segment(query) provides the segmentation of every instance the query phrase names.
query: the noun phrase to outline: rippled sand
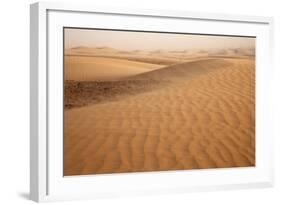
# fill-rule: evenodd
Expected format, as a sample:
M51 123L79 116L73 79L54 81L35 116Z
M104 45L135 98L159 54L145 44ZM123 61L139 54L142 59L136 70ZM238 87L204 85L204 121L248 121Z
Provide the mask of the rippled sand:
M119 89L110 100L91 101L85 106L65 110L64 141L64 175L79 175L109 173L193 169L255 166L255 61L251 58L216 58L176 64L123 79L132 82L127 89ZM146 79L147 89L138 89L138 85L133 83ZM129 95L125 92L135 90L134 94ZM112 92L117 90L108 88Z

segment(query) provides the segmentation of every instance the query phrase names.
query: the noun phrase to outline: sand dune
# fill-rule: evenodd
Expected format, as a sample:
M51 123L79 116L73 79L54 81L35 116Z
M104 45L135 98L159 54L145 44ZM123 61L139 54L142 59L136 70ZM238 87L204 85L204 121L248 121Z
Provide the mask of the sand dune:
M182 50L153 50L149 51L139 50L126 51L108 47L74 47L76 48L66 49L65 52L65 56L80 57L99 57L115 59L121 59L152 64L163 65L170 65L187 62L187 61L196 59L204 58L217 57L246 58L255 56L255 49L251 48L230 48L218 49L204 50L200 49Z
M199 60L195 60L166 67L152 71L130 76L131 77L124 78L120 80L108 81L83 81L85 82L77 81L65 81L65 109L79 107L91 104L96 103L106 102L114 100L123 99L123 97L131 95L137 95L143 92L149 92L152 90L159 89L169 85L174 81L185 80L190 79L202 74L205 74L221 67L230 65L230 63L224 60L220 59L203 59ZM92 74L98 71L91 70Z
M65 52L66 55L87 55L102 54L116 54L120 52L119 50L113 48L107 47L90 47L78 46L80 47L75 47L70 49L66 49Z
M255 166L255 61L251 59L227 59L222 58L218 59L208 59L169 66L161 69L157 68L145 67L150 72L142 73L137 71L133 77L131 72L128 78L109 84L99 85L102 89L106 86L110 93L100 92L100 95L113 95L113 99L107 96L99 101L90 101L88 106L65 110L64 157L64 175L74 175L108 173L169 170L251 166ZM141 82L145 79L145 90L136 82ZM135 94L126 95L130 91ZM131 71L128 65L128 69L125 73ZM124 81L129 83L124 87ZM114 87L120 89L115 91Z
M168 65L177 63L181 60L182 60L180 56L165 52L157 53L145 51L136 50L130 51L125 51L107 47L75 47L77 48L66 49L65 52L65 56L80 57L84 56L85 57L99 57L117 59L121 59L133 61L153 64L162 65Z
M119 59L99 57L77 56L65 56L65 67L67 68L67 72L65 72L65 80L87 81L104 80L115 80L119 78L122 78L137 74L146 72L163 67L160 65L147 63L132 61L124 59Z

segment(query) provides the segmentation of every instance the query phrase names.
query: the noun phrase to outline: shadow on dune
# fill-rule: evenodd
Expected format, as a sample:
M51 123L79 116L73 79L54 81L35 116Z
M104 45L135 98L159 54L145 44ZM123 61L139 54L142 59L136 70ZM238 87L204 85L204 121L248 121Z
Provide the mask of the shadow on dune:
M68 109L85 106L87 105L119 100L127 96L137 95L138 94L164 88L170 84L179 82L189 80L217 69L226 67L231 65L231 63L223 59L206 59L195 61L182 63L165 67L164 68L140 74L116 81L64 81L64 108Z

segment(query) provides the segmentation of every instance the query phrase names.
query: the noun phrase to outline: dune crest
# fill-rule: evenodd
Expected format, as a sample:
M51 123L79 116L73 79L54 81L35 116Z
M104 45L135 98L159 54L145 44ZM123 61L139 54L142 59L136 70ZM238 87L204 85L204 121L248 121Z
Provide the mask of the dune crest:
M118 80L110 81L65 81L65 109L79 107L87 105L116 100L123 100L124 97L132 95L137 95L143 92L149 92L156 89L160 89L170 85L170 84L180 80L188 80L200 75L208 73L220 68L232 65L230 62L222 59L200 59L182 63L157 69L144 70L142 73L136 75L134 69L130 74L130 69L126 74L130 77L125 77ZM116 79L117 78L115 73L111 73L112 78ZM94 74L97 71L93 71Z

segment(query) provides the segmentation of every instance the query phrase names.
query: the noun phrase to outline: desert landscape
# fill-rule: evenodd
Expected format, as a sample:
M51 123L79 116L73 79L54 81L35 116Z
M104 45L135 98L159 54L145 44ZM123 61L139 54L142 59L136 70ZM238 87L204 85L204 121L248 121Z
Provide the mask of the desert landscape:
M253 40L249 39L251 46L239 47L203 48L191 48L187 44L185 49L141 49L136 46L132 49L123 49L106 46L78 46L65 48L64 57L64 176L133 172L160 171L217 168L242 167L255 166L255 49Z

